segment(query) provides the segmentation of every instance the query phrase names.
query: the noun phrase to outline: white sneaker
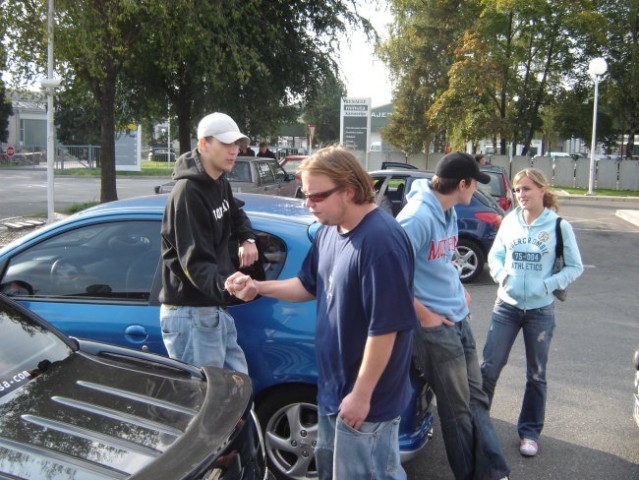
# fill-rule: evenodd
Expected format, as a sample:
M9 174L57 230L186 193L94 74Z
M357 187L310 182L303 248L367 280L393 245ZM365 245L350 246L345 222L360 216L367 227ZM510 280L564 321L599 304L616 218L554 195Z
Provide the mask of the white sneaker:
M520 442L520 454L524 456L531 457L536 455L538 451L538 445L536 441L529 439L524 438Z

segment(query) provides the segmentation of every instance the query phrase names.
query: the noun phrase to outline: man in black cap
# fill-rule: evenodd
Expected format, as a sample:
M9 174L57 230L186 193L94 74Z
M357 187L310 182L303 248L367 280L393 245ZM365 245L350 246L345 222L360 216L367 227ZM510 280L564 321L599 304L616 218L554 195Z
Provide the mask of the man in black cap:
M451 152L441 159L431 180L419 180L413 183L406 205L396 218L410 237L415 257L414 304L420 325L414 333L414 359L435 392L447 457L456 479L494 480L508 478L510 470L505 460L488 412L489 404L487 396L482 390L482 380L474 340L469 321L470 296L463 286L453 261L458 237L457 218L454 206L459 203L469 204L477 187L477 182L488 183L491 178L480 170L473 156L461 152Z

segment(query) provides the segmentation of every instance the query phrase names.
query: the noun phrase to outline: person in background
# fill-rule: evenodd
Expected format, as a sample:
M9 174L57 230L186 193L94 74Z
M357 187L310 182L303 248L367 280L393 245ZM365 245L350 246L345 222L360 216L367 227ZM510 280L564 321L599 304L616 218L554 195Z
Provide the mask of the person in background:
M435 393L445 447L449 464L457 480L488 480L507 479L510 472L489 415L489 401L482 389L481 376L470 320L470 296L461 283L458 272L453 262L458 237L457 216L454 208L456 204L469 204L477 187L477 182L488 183L491 177L480 171L478 164L471 155L460 152L452 152L442 157L431 180L416 180L407 197L407 203L397 216L397 220L407 233L412 244L415 257L415 308L420 325L414 331L414 359Z
M260 142L259 145L259 149L257 155L259 157L271 158L276 159L276 157L275 153L271 151L268 147L266 142Z
M242 156L255 157L255 151L248 146L248 140L246 139L241 139L238 144L239 150L238 156Z
M488 165L491 163L487 160L489 159L483 154L478 154L474 156L479 166Z
M239 273L227 278L226 288L242 300L249 300L259 295L295 302L317 299L316 346L318 373L318 438L315 455L319 478L323 480L407 479L399 455L399 417L410 397L409 371L411 362L412 332L417 323L413 306L413 257L409 240L394 218L375 206L371 179L353 154L342 147L327 147L316 152L300 165L303 192L311 212L323 226L317 233L297 277L276 281L256 281Z
M531 457L537 455L539 438L544 425L546 400L547 396L546 369L555 323L553 290L564 289L583 272L581 257L571 225L562 219L560 226L563 239L564 267L557 273L553 273L557 238L556 227L558 206L556 196L548 190L548 183L542 171L534 168L527 168L517 173L512 182L519 206L504 218L488 257L491 276L499 285L490 325L483 353L482 374L484 391L492 402L498 378L508 359L510 351L519 331L523 332L526 355L526 384L517 427L520 439L520 455Z
M232 118L216 111L200 120L197 130L198 142L196 149L179 156L172 175L176 183L168 197L161 228L162 279L160 321L163 340L170 357L196 366L213 365L247 373L248 369L244 353L238 344L234 320L225 308L232 298L224 288L225 279L236 270L229 252L229 243L232 236L238 240L240 267L248 267L257 261L258 253L255 243L256 239L247 216L238 206L232 194L230 185L224 174L232 169L238 154L240 142L249 138L240 132Z

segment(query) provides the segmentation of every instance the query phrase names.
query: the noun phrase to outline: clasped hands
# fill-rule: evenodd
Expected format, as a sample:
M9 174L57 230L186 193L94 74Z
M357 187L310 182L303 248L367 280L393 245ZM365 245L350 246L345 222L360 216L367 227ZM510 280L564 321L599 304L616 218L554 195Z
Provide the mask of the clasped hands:
M256 281L251 278L250 276L238 271L227 278L225 282L225 289L232 295L243 301L252 301L259 293L259 289Z

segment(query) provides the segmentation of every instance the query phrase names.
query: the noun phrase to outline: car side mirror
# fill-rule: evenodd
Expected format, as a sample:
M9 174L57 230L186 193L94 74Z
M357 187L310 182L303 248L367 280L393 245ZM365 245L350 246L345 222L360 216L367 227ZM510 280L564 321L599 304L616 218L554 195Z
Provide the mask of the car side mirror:
M287 173L286 176L286 181L294 181L295 179L295 174L291 173Z

